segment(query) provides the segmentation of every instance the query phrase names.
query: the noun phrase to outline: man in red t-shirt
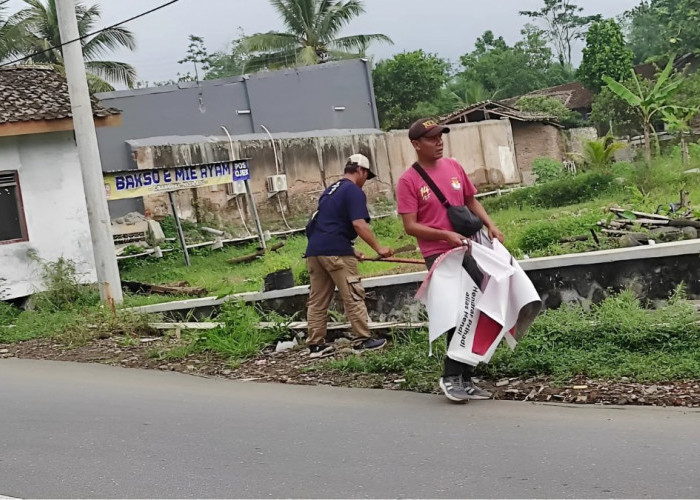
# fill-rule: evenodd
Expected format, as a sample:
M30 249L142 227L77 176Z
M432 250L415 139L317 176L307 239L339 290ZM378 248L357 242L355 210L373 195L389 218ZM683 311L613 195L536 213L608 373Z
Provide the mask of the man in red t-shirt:
M397 185L398 212L401 216L406 233L415 237L429 269L439 256L453 248L470 243L465 237L455 231L448 217L446 209L415 168L410 167L402 174ZM438 124L433 120L425 118L412 123L408 134L417 155L418 163L430 177L451 205L466 205L483 223L490 237L504 241L503 233L497 228L475 196L477 191L460 164L453 159L443 158L443 135L450 132L449 128ZM472 380L475 367L455 361L445 356L445 366L439 384L448 399L458 402L465 402L470 399L489 399L492 394L475 386ZM465 259L464 267L478 284L481 280L479 270L471 257ZM455 329L447 333L448 346Z

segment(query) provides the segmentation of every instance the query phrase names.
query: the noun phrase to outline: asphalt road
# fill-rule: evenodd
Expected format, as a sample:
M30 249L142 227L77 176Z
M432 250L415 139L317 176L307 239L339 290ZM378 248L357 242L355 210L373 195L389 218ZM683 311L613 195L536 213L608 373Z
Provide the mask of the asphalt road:
M335 497L548 497L571 498L594 497L700 497L700 412L675 409L546 405L517 402L485 401L453 406L442 397L401 392L293 386L213 380L184 375L82 364L8 359L0 360L0 497L50 498Z

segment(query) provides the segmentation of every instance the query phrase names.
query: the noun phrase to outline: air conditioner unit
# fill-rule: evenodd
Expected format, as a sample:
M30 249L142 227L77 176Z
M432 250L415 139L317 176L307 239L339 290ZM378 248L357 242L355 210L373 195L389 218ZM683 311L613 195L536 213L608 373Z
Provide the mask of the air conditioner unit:
M229 193L235 196L246 193L245 186L245 181L234 181L230 184L231 188L231 193Z
M287 191L287 182L286 175L275 175L271 176L268 176L267 179L268 193L274 193Z

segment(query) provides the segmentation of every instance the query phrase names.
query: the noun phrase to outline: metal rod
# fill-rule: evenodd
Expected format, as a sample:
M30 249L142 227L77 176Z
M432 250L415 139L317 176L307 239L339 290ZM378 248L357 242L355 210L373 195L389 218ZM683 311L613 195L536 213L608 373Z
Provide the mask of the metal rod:
M425 265L425 261L422 259L397 258L394 257L388 257L390 258L370 259L365 259L359 262L382 262L399 263L414 264Z
M244 181L249 202L254 220L258 234L261 248L266 250L266 244L261 224L259 218L252 191L249 179Z
M173 194L169 190L168 195L176 226L179 240L182 248L185 260L186 266L190 267L190 260L188 250L185 241L184 234L182 230L181 224L176 208L174 201Z

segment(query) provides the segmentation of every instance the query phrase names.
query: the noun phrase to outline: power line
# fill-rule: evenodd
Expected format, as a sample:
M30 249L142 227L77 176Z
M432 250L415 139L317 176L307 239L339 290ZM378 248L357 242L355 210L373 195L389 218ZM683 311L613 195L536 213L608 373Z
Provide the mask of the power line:
M166 7L179 1L180 0L171 0L166 3L127 19L109 26L68 41L31 54L27 56L5 63L0 64L0 68L30 59L38 55L43 54L77 41L81 41L87 38L98 34L152 13Z

